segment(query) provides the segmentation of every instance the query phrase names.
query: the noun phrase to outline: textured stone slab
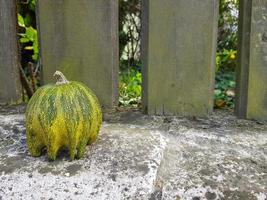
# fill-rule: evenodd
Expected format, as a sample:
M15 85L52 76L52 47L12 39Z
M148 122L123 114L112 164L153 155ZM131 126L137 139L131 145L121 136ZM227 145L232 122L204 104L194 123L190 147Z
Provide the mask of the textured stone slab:
M102 127L100 136L96 143L88 148L87 156L83 159L69 162L67 156L63 156L53 163L46 160L45 156L38 158L30 157L26 149L24 129L24 120L22 115L9 115L7 116L0 116L0 177L1 184L0 195L1 199L47 199L51 198L56 199L114 199L114 200L130 198L137 199L148 199L154 188L153 184L156 178L156 172L161 160L166 143L166 139L157 131L152 131L135 126L115 124L106 124Z
M209 200L220 199L231 200L235 199L246 200L267 200L267 123L244 120L239 120L227 113L217 113L209 118L196 118L192 119L173 117L150 117L137 112L105 113L105 122L101 130L100 137L94 145L90 146L84 159L69 162L67 154L63 152L59 158L54 162L47 161L45 156L34 158L28 155L25 142L24 118L22 114L15 114L23 111L23 107L11 108L0 107L0 199L93 199L158 199L171 200L175 199L192 200Z
M213 94L215 67L215 59L218 15L218 0L203 0L199 1L193 0L143 0L143 15L142 54L144 66L143 81L143 104L144 108L149 114L170 115L177 115L201 116L206 115L213 109Z
M16 4L16 0L10 0L8 1L4 0L0 0L0 60L0 104L9 104L16 103L21 100L21 96L22 92L19 74L19 63L18 52L17 35L17 31L16 27L17 25Z
M240 43L239 50L239 55L238 79L237 91L238 89L236 113L238 117L256 119L267 120L267 47L267 0L245 0L240 2L240 28L239 39Z
M44 83L54 82L53 78L53 74L57 69L62 71L69 80L74 80L84 82L97 94L103 106L110 107L117 105L118 87L118 63L119 59L118 52L118 0L80 0L76 1L70 0L59 1L49 0L39 0L37 6L39 31L41 50L41 61L43 69L43 77Z
M155 195L161 195L163 199L179 199L188 200L197 199L218 200L222 199L229 200L237 199L256 200L265 200L267 197L267 188L266 184L267 176L267 154L266 150L267 138L267 133L255 133L247 131L238 133L234 130L223 130L214 132L185 129L178 132L174 130L170 131L169 142L165 151L163 160L159 169L156 184Z

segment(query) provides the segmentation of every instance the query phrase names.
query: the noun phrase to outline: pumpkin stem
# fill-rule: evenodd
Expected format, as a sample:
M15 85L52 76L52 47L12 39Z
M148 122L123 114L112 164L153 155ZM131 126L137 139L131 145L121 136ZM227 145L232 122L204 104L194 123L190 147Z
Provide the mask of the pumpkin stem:
M53 76L55 77L57 82L56 81L56 85L68 84L69 82L66 78L62 72L58 71L56 71Z

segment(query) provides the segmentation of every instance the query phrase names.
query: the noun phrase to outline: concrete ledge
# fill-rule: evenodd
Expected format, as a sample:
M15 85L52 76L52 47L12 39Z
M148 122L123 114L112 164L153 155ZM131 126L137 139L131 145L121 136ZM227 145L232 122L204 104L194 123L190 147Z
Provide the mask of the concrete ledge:
M153 192L153 184L156 178L157 169L160 163L166 143L166 140L159 131L152 131L133 126L105 123L102 128L98 141L93 145L88 147L86 158L72 162L68 162L68 156L63 154L56 162L48 162L45 156L38 158L30 157L26 149L23 122L24 119L22 115L10 115L8 116L0 116L1 125L1 146L0 167L2 183L0 193L3 199L18 199L22 197L24 199L73 199L82 197L88 199L124 199L127 197L133 197L139 199L147 199L149 194ZM8 131L11 127L12 131Z
M228 199L265 200L267 196L267 188L266 184L267 176L267 124L254 121L238 120L228 113L217 113L209 118L205 118L149 117L138 112L106 113L104 123L98 141L89 147L85 158L80 160L68 161L68 155L64 151L55 162L49 162L45 156L34 158L28 155L25 139L24 116L15 112L23 112L23 109L0 108L0 199L115 199L183 199L187 200L208 199Z

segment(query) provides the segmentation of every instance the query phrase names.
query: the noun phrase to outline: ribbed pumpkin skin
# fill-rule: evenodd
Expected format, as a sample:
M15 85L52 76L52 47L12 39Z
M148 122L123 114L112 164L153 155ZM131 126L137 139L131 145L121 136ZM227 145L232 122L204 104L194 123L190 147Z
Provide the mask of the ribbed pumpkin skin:
M67 84L57 85L47 85L39 88L29 101L26 112L26 135L28 148L32 156L40 156L43 148L46 147L48 156L51 160L56 160L57 152L62 148L69 149L70 157L72 161L75 157L80 158L84 155L86 149L86 145L92 143L96 140L102 121L102 113L100 105L97 98L89 88L81 83L72 81Z

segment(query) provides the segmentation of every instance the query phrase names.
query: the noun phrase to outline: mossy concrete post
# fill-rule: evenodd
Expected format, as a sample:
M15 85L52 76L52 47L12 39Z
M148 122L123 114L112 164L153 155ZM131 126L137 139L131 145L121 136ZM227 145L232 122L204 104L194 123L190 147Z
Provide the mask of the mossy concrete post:
M45 84L55 82L53 75L56 70L62 71L68 79L83 82L93 90L99 98L101 104L108 108L112 107L117 104L118 96L118 5L118 0L79 0L75 1L71 0L38 0L37 7L37 16L39 36L41 51L41 59L43 80Z
M142 34L142 58L144 67L143 70L143 107L149 114L170 115L204 116L211 112L213 107L213 97L216 49L218 14L218 0L154 0L142 0L143 11L142 20L143 21Z
M239 42L239 52L238 59L237 78L236 115L241 118L257 119L262 120L267 120L267 0L244 0L240 1Z
M16 0L0 0L0 104L9 104L16 103L21 100L21 95L22 93L19 72L19 59L18 54L17 31L17 23L16 4Z

